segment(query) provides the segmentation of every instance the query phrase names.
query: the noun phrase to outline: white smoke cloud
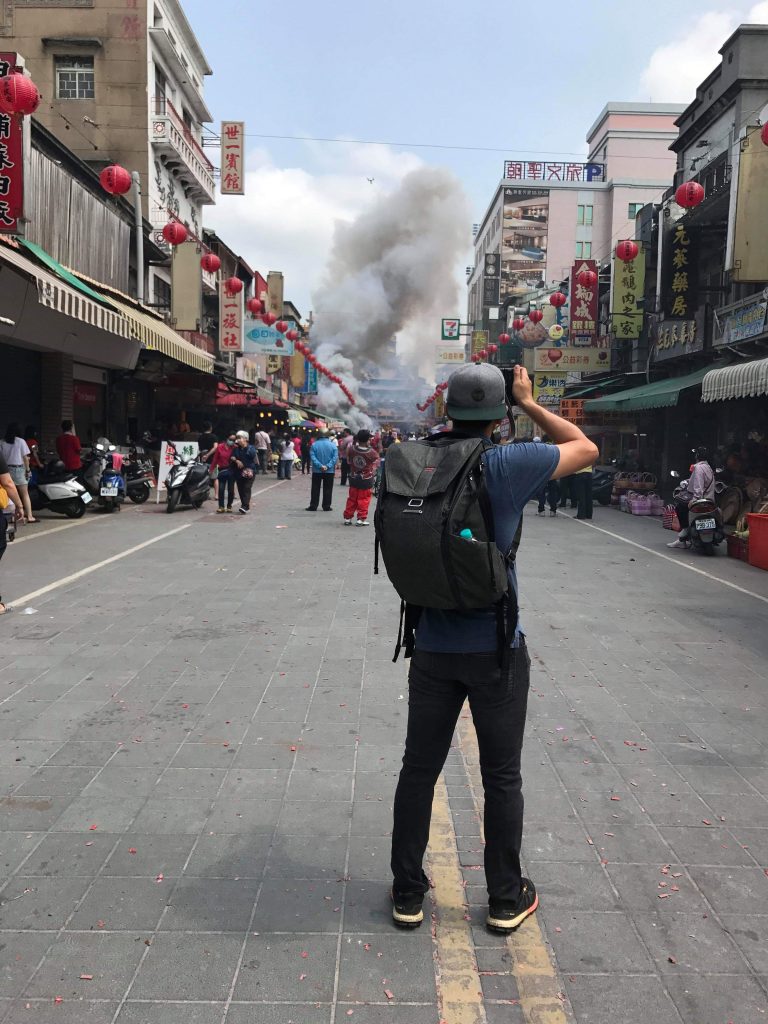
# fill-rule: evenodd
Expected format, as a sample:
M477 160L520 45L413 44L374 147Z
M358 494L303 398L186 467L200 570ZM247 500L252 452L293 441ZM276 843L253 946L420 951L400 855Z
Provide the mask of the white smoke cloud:
M719 50L736 27L741 23L768 24L768 2L763 1L749 7L741 6L704 13L692 23L690 29L655 49L640 76L639 98L660 102L672 102L689 103L694 99L697 86L716 68L720 61Z
M434 367L433 341L437 339L437 326L447 310L459 308L459 286L455 271L471 240L469 205L459 180L445 169L423 167L408 174L394 191L381 197L354 221L338 223L323 283L314 297L315 322L311 336L320 360L345 379L355 393L358 387L357 376L366 364L382 365L388 344L397 335L399 354L406 364L429 375ZM341 410L346 407L331 385L321 391L322 407Z

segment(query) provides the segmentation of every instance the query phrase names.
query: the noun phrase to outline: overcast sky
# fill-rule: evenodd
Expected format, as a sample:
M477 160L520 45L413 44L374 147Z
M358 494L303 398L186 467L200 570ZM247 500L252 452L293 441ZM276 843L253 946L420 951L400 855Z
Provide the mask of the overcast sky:
M718 49L739 21L768 22L768 1L718 7L699 0L643 0L632 5L609 0L520 4L518 0L390 0L387 5L364 0L286 0L269 4L229 0L181 0L215 75L206 81L206 97L215 119L245 120L248 136L247 194L206 209L204 218L259 271L283 270L287 294L306 316L328 254L335 220L352 218L378 193L392 189L408 170L426 162L450 168L464 184L475 221L479 221L501 176L504 158L522 157L583 158L586 132L607 101L647 100L689 103L696 85L718 64ZM301 142L262 137L281 135L380 142Z

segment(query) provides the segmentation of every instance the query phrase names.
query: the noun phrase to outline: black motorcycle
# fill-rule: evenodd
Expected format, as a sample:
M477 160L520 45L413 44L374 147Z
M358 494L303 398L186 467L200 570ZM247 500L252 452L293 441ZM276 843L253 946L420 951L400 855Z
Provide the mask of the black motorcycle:
M127 497L136 504L144 504L150 496L151 488L155 483L154 469L150 459L146 457L143 449L132 446L123 468L126 483Z

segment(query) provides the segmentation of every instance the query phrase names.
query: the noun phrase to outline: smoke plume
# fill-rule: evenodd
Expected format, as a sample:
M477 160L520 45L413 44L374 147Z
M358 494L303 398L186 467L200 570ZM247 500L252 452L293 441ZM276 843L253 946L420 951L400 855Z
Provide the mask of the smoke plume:
M317 355L358 394L360 376L382 367L390 360L392 338L398 337L398 351L406 365L430 379L434 374L434 345L439 339L440 318L457 315L460 308L456 268L471 242L469 207L459 180L449 172L435 168L422 168L407 174L395 191L380 198L353 222L337 224L333 245L321 287L313 297L314 319L312 338ZM350 414L345 400L334 384L320 384L320 407L337 413L355 425L363 425L359 407Z

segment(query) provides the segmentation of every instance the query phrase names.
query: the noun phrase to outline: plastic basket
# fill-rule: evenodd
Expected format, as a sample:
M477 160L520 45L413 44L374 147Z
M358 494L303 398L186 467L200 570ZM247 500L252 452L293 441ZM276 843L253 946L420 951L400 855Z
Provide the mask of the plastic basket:
M749 547L748 560L750 565L768 571L768 514L748 513L747 518L749 533Z
M740 560L747 562L749 561L748 553L749 549L749 545L747 539L743 537L728 536L727 539L727 550L728 556Z

